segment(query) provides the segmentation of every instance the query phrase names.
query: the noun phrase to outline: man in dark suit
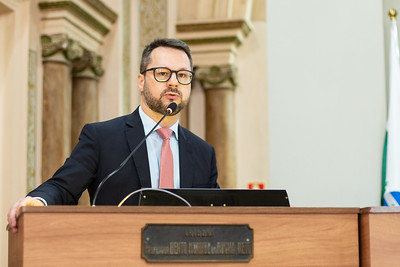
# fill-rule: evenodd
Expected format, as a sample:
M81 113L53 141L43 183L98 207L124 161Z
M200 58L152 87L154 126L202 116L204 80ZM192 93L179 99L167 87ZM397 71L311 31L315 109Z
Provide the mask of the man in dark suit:
M171 148L173 161L173 172L170 179L170 188L218 188L216 161L214 148L186 129L178 125L179 113L188 103L191 91L191 83L193 75L193 66L190 51L187 45L181 41L174 39L158 39L149 44L143 52L138 79L138 86L141 93L140 106L131 114L103 122L88 124L83 128L77 145L62 167L55 173L53 177L28 194L28 196L17 201L10 209L8 215L9 225L13 231L17 231L16 217L19 207L27 205L75 205L84 190L88 189L91 201L98 186L105 177L118 167L157 122L166 114L168 105L173 102L177 104L176 110L170 114L158 126L173 133L168 140ZM162 175L160 170L161 150L163 140L157 132L153 132L128 161L124 167L105 183L96 200L96 205L117 205L126 195L140 188L160 188ZM124 203L130 205L137 205L139 197L135 196Z

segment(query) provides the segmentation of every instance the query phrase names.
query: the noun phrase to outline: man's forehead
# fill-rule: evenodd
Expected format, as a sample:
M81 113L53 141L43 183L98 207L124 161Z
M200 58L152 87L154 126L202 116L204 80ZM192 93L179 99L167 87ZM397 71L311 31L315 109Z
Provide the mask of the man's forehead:
M178 64L185 65L182 67L190 67L190 61L188 55L182 50L176 48L166 47L157 47L151 52L150 57L151 58L150 63L162 63Z

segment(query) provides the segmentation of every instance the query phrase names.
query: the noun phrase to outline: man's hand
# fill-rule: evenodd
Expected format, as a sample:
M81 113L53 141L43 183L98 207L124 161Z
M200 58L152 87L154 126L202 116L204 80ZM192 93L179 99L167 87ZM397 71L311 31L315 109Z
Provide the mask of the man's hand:
M9 210L7 217L8 220L8 224L7 229L11 229L15 234L18 230L17 223L18 211L20 207L25 206L45 206L45 204L41 201L37 199L27 196L29 197L22 198L13 204Z

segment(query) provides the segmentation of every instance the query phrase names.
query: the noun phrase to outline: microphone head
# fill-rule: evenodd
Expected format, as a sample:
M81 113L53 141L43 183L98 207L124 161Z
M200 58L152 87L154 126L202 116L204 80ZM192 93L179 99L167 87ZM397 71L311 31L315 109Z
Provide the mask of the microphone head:
M177 104L174 102L173 102L169 104L166 110L167 110L167 114L170 114L174 112L177 108Z

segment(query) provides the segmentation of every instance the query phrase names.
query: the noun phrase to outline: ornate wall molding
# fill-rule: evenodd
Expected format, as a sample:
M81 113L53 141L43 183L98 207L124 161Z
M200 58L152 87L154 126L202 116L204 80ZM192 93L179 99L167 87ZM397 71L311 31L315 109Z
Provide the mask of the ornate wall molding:
M37 133L37 54L35 51L29 50L28 81L28 104L27 127L27 192L31 191L37 186L36 182L36 178L37 170L36 166L37 140L36 141Z
M82 0L85 2L101 14L106 18L113 23L117 20L118 16L117 13L116 13L105 5L102 1L96 0Z
M216 21L218 20L212 21L205 21L203 22L199 21L195 23L191 22L180 22L176 27L178 32L182 32L205 31L213 30L230 29L242 29L246 36L251 30L252 29L247 20L243 20L241 19L239 20L234 20Z
M88 50L99 52L105 35L110 31L112 24L117 20L117 14L109 8L100 0L79 0L57 1L46 1L42 0L38 4L40 11L42 26L42 34L47 35L66 34L72 39L77 41Z
M237 47L241 45L247 35L251 32L253 27L249 21L245 19L236 19L232 20L228 19L226 20L217 20L197 21L185 22L181 21L177 23L176 28L178 38L186 42L191 48L194 61L196 65L205 66L216 65L218 66L231 65L235 64L236 53Z
M131 83L132 81L131 73L132 67L132 61L131 50L133 37L131 32L132 26L132 22L131 7L132 3L131 0L122 0L123 9L121 14L122 30L122 53L123 63L121 67L122 81L121 79L122 84L120 98L121 96L121 107L120 109L122 114L129 114L132 109L131 105L132 87ZM135 62L134 64L139 64Z
M184 38L186 33L190 34L195 32L199 34L198 38L194 39L195 38L182 39L190 44L196 44L216 42L220 43L223 42L233 42L237 45L241 45L243 38L247 36L251 32L252 28L251 24L246 20L242 20L236 20L214 21L206 21L202 22L200 21L195 23L191 22L180 22L176 27L177 32L179 32L181 37ZM211 36L210 32L215 32L217 31L221 32L219 36Z
M51 2L39 2L39 8L42 10L64 10L71 13L89 25L94 29L104 35L106 35L109 31L109 27L97 19L74 2L72 1L53 1ZM97 11L111 22L115 22L117 14L116 16L115 12L110 19L110 13L113 13L113 11L105 8L107 7L100 1L91 0L93 1L85 1L97 10ZM105 10L108 11L105 13L101 13Z
M140 34L139 51L143 50L145 46L156 38L162 38L166 37L167 33L167 0L153 0L149 1L145 0L140 0L140 7L139 5L140 13Z

